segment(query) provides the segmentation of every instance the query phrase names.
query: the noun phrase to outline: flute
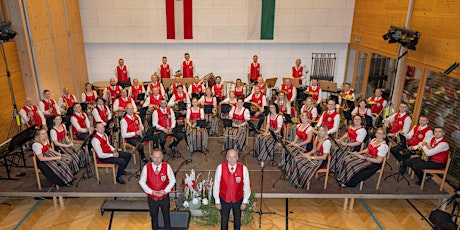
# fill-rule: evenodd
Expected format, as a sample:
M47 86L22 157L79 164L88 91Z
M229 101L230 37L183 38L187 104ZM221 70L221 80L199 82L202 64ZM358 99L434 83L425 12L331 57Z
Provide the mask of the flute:
M295 147L306 152L310 152L308 150L302 147L295 145L293 144L295 143L285 140L284 141L289 144L290 144ZM300 156L296 156L296 158L304 158L308 160L313 164L316 166L317 166L317 163L312 161L311 159L302 155L298 155Z

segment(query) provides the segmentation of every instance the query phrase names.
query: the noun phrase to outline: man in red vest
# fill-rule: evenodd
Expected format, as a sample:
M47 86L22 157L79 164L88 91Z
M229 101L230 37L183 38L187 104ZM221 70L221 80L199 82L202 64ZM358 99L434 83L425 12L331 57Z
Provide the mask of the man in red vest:
M105 127L105 133L110 134L108 133L115 132L118 130L118 129L112 120L112 113L108 106L104 104L104 99L100 98L98 98L96 107L92 110L93 120L95 122L101 122Z
M115 69L115 76L117 76L117 80L118 80L117 84L123 88L124 88L131 85L131 80L130 82L128 67L124 65L124 61L123 59L119 59L119 64Z
M40 110L43 114L46 119L57 115L61 115L61 113L57 103L54 99L51 99L50 95L50 91L46 89L46 90L43 91L43 98L39 103L39 108Z
M146 92L144 87L141 83L140 85L138 78L134 78L133 81L133 85L129 87L128 94L128 96L134 99L136 105L142 105L144 102L145 98L145 94ZM140 95L138 94L144 94L144 98L143 100L139 100L138 96Z
M221 104L220 103L224 98L225 88L224 84L221 83L221 78L220 76L216 76L216 84L212 86L211 90L212 90L213 95L215 96L217 100L217 104Z
M72 125L71 130L71 131L74 135L74 138L79 140L83 140L94 131L94 129L90 124L90 122L86 113L82 111L82 106L78 103L77 102L74 106L74 114L71 116L70 121Z
M387 105L387 101L382 97L382 89L378 88L376 88L374 92L374 96L371 97L367 100L372 104L371 106L371 110L372 114L379 115L380 115L386 106Z
M193 78L193 77L195 74L195 64L190 60L190 56L189 53L185 53L184 55L185 59L182 64L181 67L182 77L185 78Z
M102 162L117 164L118 168L116 177L116 181L121 184L125 184L126 183L121 176L129 174L124 170L127 166L131 159L131 154L124 152L119 152L111 145L110 145L108 136L104 133L105 129L104 125L100 121L96 125L96 132L91 140L91 144L97 156L97 161Z
M195 76L194 79L194 83L190 85L187 92L190 98L196 97L198 100L203 95L205 90L205 86L201 83L200 84L200 80L198 76Z
M119 97L122 89L117 83L115 79L116 78L110 78L109 83L110 85L104 89L103 94L103 98L109 105L114 103L115 99Z
M248 80L251 83L255 82L259 76L262 76L261 71L261 65L262 64L258 63L258 57L259 56L255 55L253 57L253 63L251 63L249 67Z
M429 157L427 161L422 160L420 157L411 158L405 161L405 164L413 169L415 174L418 178L417 185L421 184L423 176L422 169L438 169L446 167L447 162L450 154L449 145L444 137L445 131L443 127L436 127L434 130L434 136L429 139L426 139L418 145L423 150L424 154ZM427 174L425 183L427 182L432 178L431 174Z
M322 91L320 87L318 86L318 82L317 78L313 78L312 80L311 78L311 84L307 89L307 94L308 94L312 97L315 102L317 106L321 103L322 99Z
M234 221L234 229L239 230L241 225L241 211L246 209L249 199L251 191L249 174L246 166L238 162L238 152L234 149L229 149L226 157L227 161L217 166L213 191L213 195L215 200L215 205L218 210L220 210L221 216L221 230L227 230L230 211L231 209L233 211Z
M388 132L388 136L392 136L398 133L407 134L409 131L411 123L411 118L407 112L408 104L404 102L401 102L399 106L399 112L394 114L390 117L386 118L384 122L387 124L390 130Z
M296 79L299 79L299 85L302 85L303 81L303 76L304 68L303 66L299 66L301 65L301 61L300 59L296 59L295 66L292 67L292 72L291 76Z
M162 57L162 64L159 65L158 72L160 74L160 78L162 79L167 78L167 79L171 78L172 70L169 64L167 64L167 57Z
M163 152L159 149L154 149L150 156L152 160L152 163L146 164L143 168L139 182L139 184L146 194L149 197L147 198L149 207L152 227L155 230L159 229L158 222L158 216L160 206L162 212L164 224L164 229L168 230L171 229L170 218L170 202L169 193L173 188L176 182L173 170L169 164L162 162L163 158Z
M73 96L70 92L69 88L65 87L64 87L63 91L63 95L58 101L58 105L61 110L61 113L65 112L69 108L75 106L73 105L79 101L77 99L74 94Z
M154 127L160 132L158 135L159 140L162 152L165 154L166 152L165 148L166 138L169 134L170 135L174 136L174 141L168 146L174 153L176 150L176 148L179 143L184 137L184 133L180 129L175 129L176 125L176 120L174 111L170 108L167 107L167 103L164 98L160 100L160 107L152 113L152 127Z
M255 86L254 87L254 93L250 94L247 98L245 98L244 102L249 102L257 104L260 107L258 108L264 109L265 106L267 106L266 102L266 98L264 94L261 91L259 86L257 85ZM264 122L265 118L265 116L261 113L258 111L251 111L251 118L254 119L258 119L257 129L260 130Z
M297 97L297 90L295 86L291 83L291 79L287 78L286 78L280 88L282 91L286 92L286 96L289 102L291 103L295 101Z
M153 136L142 136L144 132L144 127L141 118L136 114L134 114L134 106L129 103L126 107L126 114L120 121L121 135L125 140L127 142L133 146L137 146L137 150L139 153L140 158L144 163L148 162L145 156L144 151L143 145L138 143L145 141L153 140Z
M322 125L324 124L328 129L327 135L332 134L333 134L337 132L339 128L340 122L340 116L336 110L336 105L335 100L329 100L327 104L327 110L323 112L318 121L316 128L318 128Z
M422 142L426 139L430 139L433 137L433 133L432 129L428 126L429 120L426 115L420 115L419 120L419 124L414 126L410 132L404 135L406 139L406 146L401 143L391 148L390 151L395 158L400 162L400 166L401 170L400 173L404 173L406 168L404 164L404 161L410 158L410 155L415 154L411 151L418 149L418 144Z
M128 97L128 93L127 90L123 89L122 89L120 94L121 96L115 100L113 106L113 110L114 112L121 111L125 111L126 106L129 104L131 104L134 108L135 113L137 111L137 107L133 98Z
M33 125L47 129L46 122L46 120L43 114L39 109L38 107L32 104L32 98L28 97L26 97L24 106L19 112L20 117L21 115L21 124L25 124L29 127Z

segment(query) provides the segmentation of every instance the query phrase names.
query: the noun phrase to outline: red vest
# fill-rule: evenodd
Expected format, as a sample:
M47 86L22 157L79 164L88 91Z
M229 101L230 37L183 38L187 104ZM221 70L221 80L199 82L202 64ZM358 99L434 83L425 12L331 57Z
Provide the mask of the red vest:
M320 87L318 86L316 86L316 90L315 88L314 90L312 86L309 86L307 90L309 92L313 93L312 96L313 100L315 100L317 102L319 98Z
M240 91L239 92L236 88L236 86L234 90L235 97L237 97L244 94L243 89L242 87Z
M427 132L431 130L430 126L429 128L428 126L421 130L419 130L420 125L415 125L413 129L414 131L412 137L408 140L407 141L407 145L409 146L413 146L417 145L425 139L425 136Z
M328 111L325 111L322 119L322 124L324 124L328 129L329 130L333 128L334 124L334 119L337 114L338 116L338 113L334 110L335 111L331 114L328 113Z
M309 116L311 120L311 121L315 122L319 119L318 114L316 118L317 119L313 119L313 115L312 112L314 108L313 106L312 108L311 108L307 110L306 111L306 112Z
M178 96L180 95L176 92L174 95L175 95L175 101L180 102L182 101L183 103L186 99L186 93L182 92L182 95Z
M279 112L283 113L287 113L287 107L284 103L283 105L279 104L278 105Z
M252 94L251 102L253 102L257 104L258 106L262 108L263 106L263 96L265 96L261 93L260 92L258 97L257 98L256 94Z
M167 63L165 68L163 64L161 64L160 67L160 76L162 79L165 78L170 78L170 68L169 63L168 65Z
M127 68L124 64L123 68L120 68L120 66L117 66L117 74L118 82L127 82L128 80L128 75Z
M116 84L115 89L113 89L109 86L108 85L107 89L110 93L111 99L112 99L112 103L114 102L116 98L120 96L121 91L121 87L117 85Z
M398 132L402 130L404 126L404 123L407 116L408 118L408 114L406 113L402 116L401 117L399 112L398 114L395 115L393 124L390 130L390 133L394 133Z
M381 112L383 108L383 104L385 100L383 97L379 97L381 98L378 100L376 100L374 96L370 98L370 102L371 101L376 103L372 105L371 109L371 113L376 114L380 114L380 112Z
M191 61L189 61L188 65L186 61L183 61L182 65L183 69L183 78L193 78L193 71L194 73L193 66L193 62Z
M195 111L194 113L191 107L190 110L190 120L194 121L199 120L200 120L201 116L201 109L197 110L199 111L195 113Z
M54 129L57 135L57 141L60 141L65 139L66 135L66 131L63 124L62 126L61 124L61 127L64 128L60 131L59 131L54 127L53 126L53 131Z
M223 89L223 84L222 84L219 86L216 84L214 85L213 86L214 95L219 98L222 98L223 97L222 93Z
M162 98L163 100L163 96L159 95L158 94L158 99L155 99L155 97L153 94L149 96L150 100L150 105L154 105L159 106L159 104L161 100Z
M25 106L23 108L26 113L27 116L29 112L33 112L33 116L32 117L27 123L27 124L29 127L35 124L38 126L42 126L42 120L39 114L38 115L38 110L37 106L32 105L30 109Z
M235 120L241 121L245 121L244 114L246 109L245 107L240 115L236 114L236 107L235 107L233 112L233 116L232 119Z
M65 103L66 103L67 107L72 107L74 106L75 98L73 95L71 95L68 97L67 98L64 94L62 97L62 98Z
M250 80L257 80L257 79L260 75L260 63L256 63L256 65L253 64L255 63L251 63L250 68Z
M91 96L90 96L85 92L84 91L86 102L89 103L95 103L96 101L96 96L93 91L93 95Z
M382 143L378 144L380 145L374 146L370 144L368 146L368 154L375 158L379 157L378 156L378 149Z
M316 153L320 156L322 156L324 152L323 143L327 140L329 140L329 138L326 138L322 143L318 141L316 143L316 149L317 149Z
M44 110L47 111L51 108L52 108L52 110L51 114L47 115L43 115L46 117L44 118L49 118L49 117L57 115L57 112L55 106L56 102L52 99L49 99L50 102L49 103L44 99L43 98L42 102L44 105Z
M161 169L157 175L153 167L153 163L151 163L146 166L147 168L147 174L146 183L148 187L155 191L160 191L165 189L169 183L169 180L167 170L167 163L163 162L162 161ZM150 194L146 194L150 197L155 200L155 201L160 200L168 196L169 195L165 193L160 197Z
M127 124L127 132L135 132L139 130L139 128L140 118L135 114L133 114L133 119L132 119L127 115L123 117ZM131 138L135 138L139 135L136 135Z
M348 127L347 133L347 137L355 142L357 141L357 135L358 137L357 131L363 127L356 129L354 129L350 127L349 129Z
M161 109L159 108L157 109L158 119L158 124L162 127L166 128L170 128L172 123L171 118L171 110L170 108L166 108L166 113L163 113Z
M229 166L227 162L221 164L222 169L222 173L221 177L220 186L219 197L228 203L233 203L243 199L244 195L244 186L243 165L237 162L235 171L232 175L229 170Z
M449 154L450 154L450 150L445 150L447 151L443 151L431 156L429 159L429 160L440 164L444 164L447 162ZM438 145L443 142L447 143L447 142L444 137L437 143L435 143L436 138L434 137L431 138L430 143L431 148L435 148Z
M206 95L204 98L204 104L207 105L214 105L214 97L212 97L210 101L208 101Z
M126 108L127 105L132 103L131 98L128 97L126 101L122 98L120 98L122 97L118 98L119 103L119 107L124 108L122 109Z
M41 152L43 156L50 148L50 144L48 142L45 144L41 144L43 143L37 142L42 145L42 152Z
M271 117L272 116L268 115L269 119L269 123L271 128L276 130L276 129L280 128L278 126L278 117L280 116L279 114L274 118L276 119L271 119Z
M101 147L103 153L112 153L112 150L108 142L108 138L106 134L101 134L105 137L101 137L98 132L92 137L98 139L100 143ZM97 158L99 159L99 158L96 153Z
M172 83L173 93L176 94L177 92L177 88L179 85L183 85L180 83L174 83L173 85Z
M98 112L100 117L101 117L102 121L106 123L108 122L108 110L106 106L104 105L103 109L101 109L98 105L96 108Z
M137 87L134 85L131 86L131 90L132 94L134 100L137 101L137 98L140 93L142 93L143 86L139 84Z
M292 84L288 87L284 84L283 85L282 83L281 90L286 92L286 96L289 101L290 101L293 95L293 93L294 85Z
M159 94L162 95L161 88L161 83L159 82L154 82L156 83L151 82L149 85L150 90L153 91L154 87L157 87L159 90Z
M296 66L293 66L292 69L292 74L293 78L301 78L303 74L303 66L299 66L298 70ZM300 80L299 83L302 84L302 80Z
M195 83L193 84L192 85L192 93L202 93L203 91L203 85L201 84L196 85Z
M296 129L296 134L300 140L301 139L303 141L307 140L308 136L307 130L309 129L310 125L307 126L304 130L300 130L301 124L299 124Z
M259 86L260 90L261 93L265 95L266 95L266 88L267 88L266 84L259 84L256 86Z
M447 98L451 99L455 99L455 92L456 94L455 88L454 88L450 85L445 85L444 87L446 95Z
M81 116L79 116L75 113L71 116L76 118L78 123L80 127L85 129L89 127L86 126L86 122L85 122L87 117L85 113L81 112ZM75 134L81 134L81 132L79 132L72 124L72 132Z

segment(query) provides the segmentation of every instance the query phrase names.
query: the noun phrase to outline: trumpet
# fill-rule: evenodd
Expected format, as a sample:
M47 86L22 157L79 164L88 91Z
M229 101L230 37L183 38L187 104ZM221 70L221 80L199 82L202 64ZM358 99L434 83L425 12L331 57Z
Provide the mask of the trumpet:
M428 157L423 149L424 148L419 147L418 150L420 151L421 155L420 154L421 160L426 161L430 160L429 159L429 157Z
M251 111L254 112L259 112L261 115L264 111L264 108L259 106L257 103L253 102L251 102Z

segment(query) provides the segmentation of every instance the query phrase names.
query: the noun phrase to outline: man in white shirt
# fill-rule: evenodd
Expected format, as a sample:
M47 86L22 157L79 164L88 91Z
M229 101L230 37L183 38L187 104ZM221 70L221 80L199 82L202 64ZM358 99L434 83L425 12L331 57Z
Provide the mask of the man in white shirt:
M263 109L266 105L266 99L265 95L261 92L260 88L257 84L255 87L254 85L254 93L250 94L244 101L245 102L251 102L256 104L261 108ZM258 111L251 115L253 119L258 119L257 130L260 130L264 122L265 118L265 116Z
M140 159L145 163L149 162L148 161L145 156L144 151L143 145L138 143L148 140L152 140L152 137L142 137L144 131L144 127L142 124L141 118L136 114L134 114L134 108L130 103L126 107L126 114L120 121L121 135L124 139L127 142L133 146L137 146L137 150L139 153Z
M340 116L336 110L336 104L334 100L329 100L327 106L327 110L323 112L317 123L316 128L320 127L323 123L328 129L327 135L328 133L328 135L336 133L338 131L340 123Z
M160 142L160 146L164 155L166 152L165 146L166 138L169 134L174 136L174 141L168 146L174 153L178 144L184 137L184 133L180 130L175 129L176 125L176 120L174 112L172 109L167 107L167 103L165 99L161 99L159 108L153 112L152 117L152 127L155 127L159 132L158 137Z
M71 94L69 88L65 87L64 87L63 91L63 95L58 101L58 106L60 109L61 113L64 113L69 108L74 106L74 104L78 102L76 96Z
M71 131L73 134L75 139L83 140L94 131L94 129L91 125L87 115L86 113L82 111L82 106L78 103L77 102L74 106L74 114L71 116L70 121L72 126L71 127Z
M61 113L57 103L54 99L51 99L50 92L50 91L46 89L43 93L43 98L39 103L39 108L40 110L43 114L46 120L47 119L57 115L61 115Z
M128 97L128 93L127 90L123 89L122 91L121 89L121 97L116 99L113 105L113 110L114 112L121 111L125 111L126 106L130 103L133 107L135 112L137 111L137 107L133 98Z
M248 170L246 166L238 162L238 152L234 149L229 149L226 157L227 161L217 166L214 183L213 194L216 208L221 212L221 229L228 229L228 223L230 211L233 210L234 222L234 229L240 229L241 223L241 211L245 210L248 204L251 192L250 185L250 180Z
M47 129L46 122L46 120L43 114L39 109L38 107L32 104L32 98L28 97L26 97L25 101L24 106L19 112L19 114L21 118L21 124L25 124L29 127L33 125L36 125L36 127L41 127Z
M388 136L392 136L398 133L406 134L409 132L411 123L411 118L409 114L407 112L408 104L404 102L401 102L399 106L399 112L394 114L391 116L385 119L384 121L390 129L388 133Z

